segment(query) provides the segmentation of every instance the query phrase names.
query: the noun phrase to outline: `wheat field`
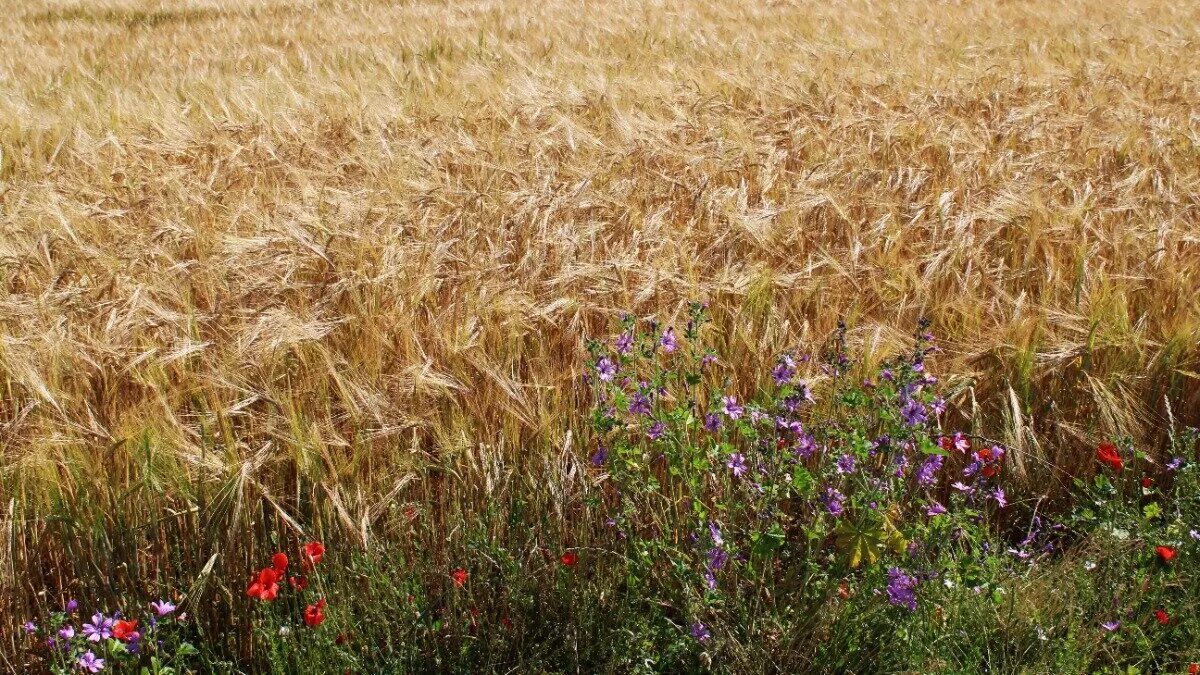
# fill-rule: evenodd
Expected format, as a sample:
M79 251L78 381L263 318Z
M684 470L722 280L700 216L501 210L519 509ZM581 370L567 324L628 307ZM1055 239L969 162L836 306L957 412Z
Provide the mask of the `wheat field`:
M29 591L28 573L71 576L45 516L67 509L126 504L131 521L154 521L158 507L127 495L150 483L182 514L201 491L232 486L230 537L241 536L242 505L262 498L277 506L302 477L362 541L374 508L406 490L409 473L426 463L452 464L485 477L481 455L516 466L578 450L583 339L607 332L625 312L678 324L690 300L708 301L733 369L763 371L782 348L814 349L845 319L852 339L874 355L904 344L919 316L932 318L962 414L977 432L1005 439L1029 458L1020 475L1063 478L1098 437L1129 432L1150 449L1163 442L1167 421L1200 425L1200 4L1163 0L812 1L624 0L611 2L135 1L4 1L0 39L0 587Z

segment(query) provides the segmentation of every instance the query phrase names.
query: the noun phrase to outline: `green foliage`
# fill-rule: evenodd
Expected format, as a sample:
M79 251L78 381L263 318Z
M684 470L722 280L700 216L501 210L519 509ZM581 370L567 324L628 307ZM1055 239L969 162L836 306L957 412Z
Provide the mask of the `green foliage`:
M725 672L1172 672L1200 658L1200 585L1193 570L1200 555L1200 475L1194 430L1171 431L1170 457L1158 460L1121 438L1092 474L1075 477L1071 500L1055 505L1028 497L1006 482L1009 449L975 435L944 428L948 416L930 367L939 351L923 323L911 349L869 369L848 352L843 331L813 355L781 354L769 378L734 372L714 353L704 308L696 305L683 331L626 320L615 342L589 342L587 449L571 492L532 481L490 487L486 499L460 485L395 511L386 535L361 548L334 542L321 565L303 568L307 588L282 583L277 597L246 599L242 579L228 580L184 609L219 608L251 627L245 641L220 639L215 626L175 615L155 626L156 641L133 654L127 641L109 638L95 647L117 672L400 672L452 671ZM46 615L22 647L26 662L59 672L75 670L88 644L77 640L66 650L45 647L44 640L68 619L60 612ZM329 602L319 623L303 620L321 598Z

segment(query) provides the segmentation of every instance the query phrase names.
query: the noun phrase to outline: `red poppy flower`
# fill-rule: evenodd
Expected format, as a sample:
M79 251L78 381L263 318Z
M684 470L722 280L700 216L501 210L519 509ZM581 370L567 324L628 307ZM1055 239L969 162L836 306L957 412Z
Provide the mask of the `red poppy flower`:
M263 568L249 586L247 591L247 595L258 599L262 601L270 601L276 598L278 591L278 582L281 576L272 568Z
M136 631L138 623L136 620L131 621L127 620L118 620L113 624L112 631L113 637L122 641L128 641L138 635Z
M456 587L462 587L467 581L469 577L469 573L463 568L457 568L452 571L450 575Z
M338 646L344 645L350 642L351 638L350 634L342 632L344 633L339 633L335 640L335 644L340 645Z
M952 437L946 436L940 436L938 443L941 448L946 451L951 451L954 447L954 441Z
M991 464L983 467L981 472L986 478L991 478L998 474L1000 470L1000 466L995 464Z
M1177 555L1177 550L1172 547L1159 545L1155 547L1155 550L1160 559L1165 563L1170 563Z
M290 576L289 582L292 588L301 591L305 590L308 586L309 583L307 578L303 576Z
M1151 478L1147 477L1143 477L1141 480L1141 484L1143 488L1149 489L1153 486L1153 482Z
M1107 465L1115 471L1121 471L1123 468L1123 461L1118 452L1116 446L1106 441L1099 444L1097 451L1097 460Z
M304 545L304 551L307 558L314 565L320 562L325 552L325 549L322 543L318 541L312 541Z
M325 619L323 612L326 603L324 599L319 599L317 603L308 605L305 609L303 619L306 626L311 627L316 627L322 624Z
M1170 617L1164 610L1160 609L1156 609L1154 612L1154 616L1157 621L1160 625L1166 625L1170 621Z
M977 451L976 455L979 460L984 462L988 462L992 460L992 453L989 448L985 448Z
M1194 662L1189 665L1188 671L1189 675L1200 675L1200 664Z
M280 551L272 556L272 566L277 572L281 573L287 568L288 562L288 556Z
M571 566L575 565L578 561L578 554L572 551L567 552L563 553L560 559L561 563L565 566Z

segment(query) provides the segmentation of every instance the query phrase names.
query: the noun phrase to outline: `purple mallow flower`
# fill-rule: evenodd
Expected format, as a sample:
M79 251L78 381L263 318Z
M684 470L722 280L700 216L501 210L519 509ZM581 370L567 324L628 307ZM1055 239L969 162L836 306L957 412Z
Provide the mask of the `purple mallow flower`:
M668 328L660 338L659 343L667 353L673 353L678 347L677 342L673 328Z
M1171 471L1176 471L1180 469L1183 465L1184 461L1183 457L1175 457L1166 466L1167 469Z
M798 436L795 451L800 458L805 459L812 457L816 450L815 440L812 435L806 433L802 433Z
M706 415L704 423L704 429L714 433L720 429L721 425L721 419L715 414L709 413L711 414Z
M939 396L934 401L932 404L932 408L935 414L938 415L945 413L947 406L945 399Z
M651 411L650 399L640 391L635 393L629 407L629 412L633 414L649 416Z
M83 624L83 633L89 641L96 642L112 637L113 619L106 617L102 614L96 613L92 618L90 623Z
M617 366L612 360L607 357L603 357L596 363L596 370L599 377L602 381L609 382L613 380L617 371Z
M836 470L841 474L845 474L854 473L856 466L856 462L854 456L847 454L843 454L838 460L836 464Z
M961 432L955 432L953 439L953 447L958 451L964 453L971 449L970 439Z
M840 517L844 512L843 504L845 497L842 493L834 488L827 488L824 500L827 510L833 517Z
M1119 621L1109 621L1101 623L1101 625L1106 631L1111 632L1118 630L1121 624Z
M904 607L911 611L916 611L916 601L915 590L918 582L916 578L907 574L899 568L893 567L888 570L887 594L890 605Z
M591 456L590 461L594 467L599 467L603 465L607 458L608 454L608 450L605 445L600 445L594 454Z
M917 483L923 486L932 486L937 480L936 475L943 465L944 459L943 455L931 455L926 461L922 463L917 472Z
M723 398L723 411L730 419L735 420L740 419L744 413L744 407L738 405L736 397L732 396L727 396Z
M795 362L789 355L782 355L772 371L772 378L777 385L782 385L788 383L795 375Z
M695 622L691 628L691 636L698 641L702 642L708 640L711 636L711 634L707 627L701 622Z
M740 453L733 453L728 460L727 465L732 471L735 477L740 477L747 472L748 468L745 462L744 456Z
M104 658L98 658L90 649L79 658L78 664L81 669L90 673L97 673L104 669L105 663Z
M59 638L65 641L69 641L75 637L76 632L73 626L69 624L59 629L58 634Z
M622 333L616 338L615 345L616 351L620 354L628 354L632 349L634 340L633 335L627 331Z
M65 607L65 610L67 614L73 613L77 610L78 606L78 601L75 598L69 599Z
M931 517L947 513L947 509L943 505L936 501L934 501L927 509L926 514Z
M1000 488L996 488L992 495L995 500L1000 508L1006 507L1008 503L1004 491Z
M722 534L718 526L715 522L710 521L708 524L710 535L714 546L719 547L724 543Z
M776 416L774 419L777 428L799 434L803 432L803 426L801 422L793 420L789 420L781 416Z
M176 610L177 606L173 603L164 600L162 601L152 602L151 607L159 617L165 616Z
M926 407L921 403L914 399L909 399L902 408L900 412L903 420L908 426L917 426L922 424L928 419Z
M665 433L665 424L662 422L654 422L649 428L647 432L647 437L651 440L658 440Z
M36 632L37 628L36 624L31 621L27 621L23 626L24 631L28 634L32 634Z

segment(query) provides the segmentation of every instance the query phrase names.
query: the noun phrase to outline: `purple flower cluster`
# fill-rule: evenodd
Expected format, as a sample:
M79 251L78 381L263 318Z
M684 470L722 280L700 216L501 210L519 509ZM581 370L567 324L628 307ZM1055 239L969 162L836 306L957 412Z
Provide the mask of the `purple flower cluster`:
M651 415L651 401L643 392L639 391L634 394L628 410L631 414L647 416Z
M910 611L915 611L917 606L915 591L919 580L896 567L891 567L888 571L888 583L886 591L889 603L895 606L905 607Z
M840 517L844 512L844 506L845 496L835 488L829 487L826 491L824 498L826 508L830 515L836 517Z
M854 456L849 454L843 454L836 463L836 469L839 474L849 474L854 472L856 468L856 462Z
M789 355L785 354L780 357L771 374L776 385L782 385L790 382L796 373L796 365L794 359Z
M815 454L816 448L815 438L811 434L801 433L797 438L797 443L795 449L796 455L803 459L811 458Z

